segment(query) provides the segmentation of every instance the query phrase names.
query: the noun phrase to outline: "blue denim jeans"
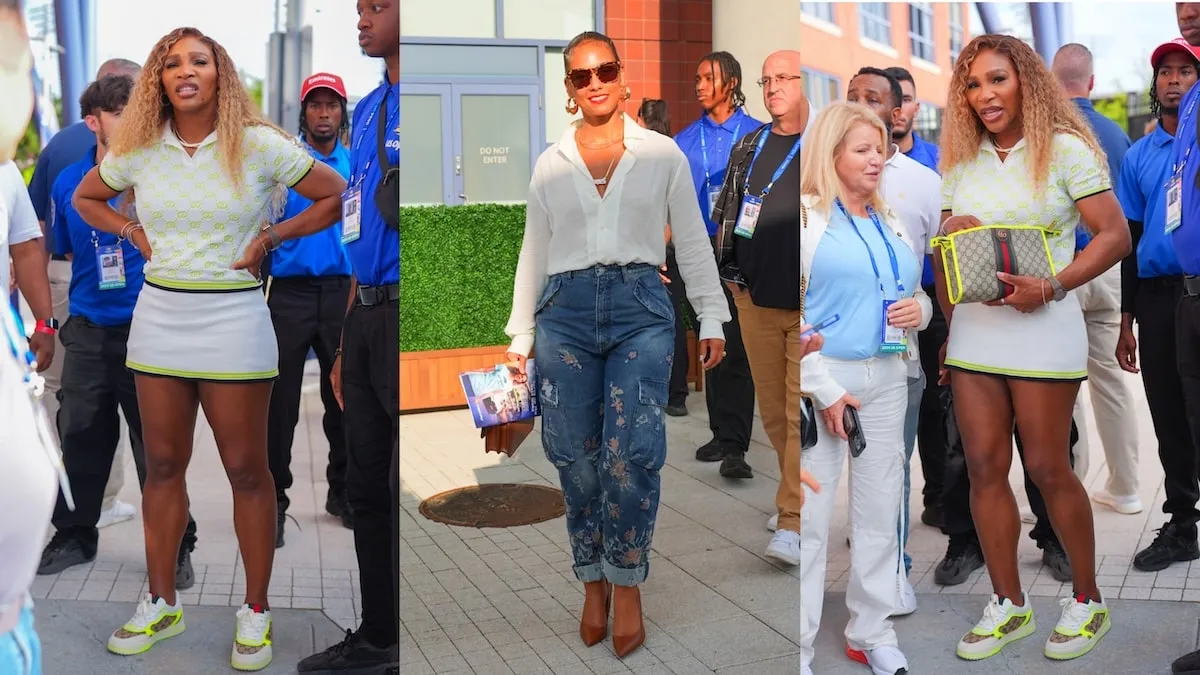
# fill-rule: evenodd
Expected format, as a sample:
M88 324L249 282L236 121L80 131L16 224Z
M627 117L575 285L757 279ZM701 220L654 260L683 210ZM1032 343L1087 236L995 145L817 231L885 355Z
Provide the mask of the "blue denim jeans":
M28 602L22 612L18 624L10 631L0 635L0 675L42 675L42 650L35 628L32 602Z
M547 457L559 470L576 577L584 583L604 579L619 586L636 586L645 580L660 495L660 470L665 461L666 445L664 407L667 403L674 347L674 313L669 296L653 265L601 266L551 276L537 307L535 354L542 411L542 440Z
M900 534L900 544L903 554L906 576L911 570L912 560L906 549L910 527L909 517L910 513L911 471L910 465L916 442L918 421L921 403L926 381L924 374L919 370L920 375L916 378L908 378L908 401L903 434L906 456L904 467L903 498L900 519L898 526Z

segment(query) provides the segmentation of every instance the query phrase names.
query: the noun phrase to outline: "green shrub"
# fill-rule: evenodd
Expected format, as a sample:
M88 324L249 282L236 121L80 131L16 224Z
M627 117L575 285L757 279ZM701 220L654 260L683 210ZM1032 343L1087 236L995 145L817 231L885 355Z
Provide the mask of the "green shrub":
M511 306L514 276L524 231L525 205L480 204L463 206L407 207L400 209L401 247L400 350L406 352L506 345L509 341L504 332Z

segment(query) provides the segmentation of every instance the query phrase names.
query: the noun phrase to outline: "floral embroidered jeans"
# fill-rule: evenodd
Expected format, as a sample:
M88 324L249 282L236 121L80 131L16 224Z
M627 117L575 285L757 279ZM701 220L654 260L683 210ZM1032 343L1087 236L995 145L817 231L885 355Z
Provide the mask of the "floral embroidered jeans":
M542 441L548 458L559 470L576 577L584 583L605 579L618 586L636 586L645 580L660 495L660 470L666 460L665 407L674 349L674 311L668 294L653 266L638 264L626 266L602 266L554 275L549 280L537 307L535 354L542 411Z

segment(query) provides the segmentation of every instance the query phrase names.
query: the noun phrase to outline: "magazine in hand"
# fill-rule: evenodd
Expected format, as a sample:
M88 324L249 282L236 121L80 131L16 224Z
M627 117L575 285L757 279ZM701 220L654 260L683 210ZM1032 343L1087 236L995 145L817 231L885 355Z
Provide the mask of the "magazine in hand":
M541 414L536 384L537 379L534 359L529 359L526 366L526 382L516 383L508 366L502 363L491 369L463 372L460 377L468 405L477 428L484 428L531 419Z

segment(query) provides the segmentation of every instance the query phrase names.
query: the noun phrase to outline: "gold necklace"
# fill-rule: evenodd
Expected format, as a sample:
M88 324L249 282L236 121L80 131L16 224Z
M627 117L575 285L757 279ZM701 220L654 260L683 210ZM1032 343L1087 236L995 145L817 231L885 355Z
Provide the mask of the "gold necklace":
M172 123L171 128L172 132L183 147L191 149L199 148L202 144L203 140L199 142L195 143L190 143L184 140Z
M620 153L613 153L610 163L604 175L600 178L593 178L594 185L598 187L602 186L606 186L613 171L616 160Z

